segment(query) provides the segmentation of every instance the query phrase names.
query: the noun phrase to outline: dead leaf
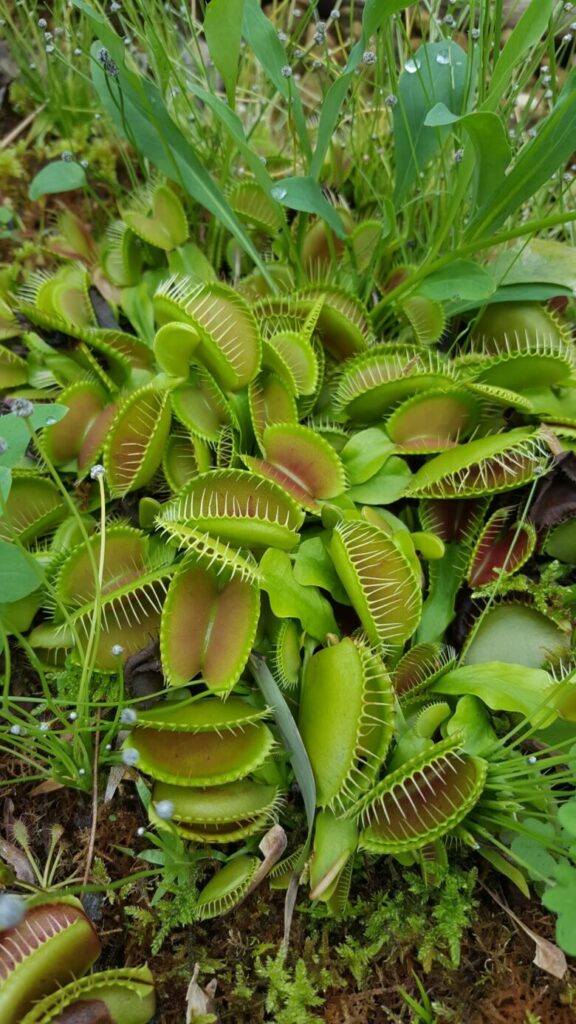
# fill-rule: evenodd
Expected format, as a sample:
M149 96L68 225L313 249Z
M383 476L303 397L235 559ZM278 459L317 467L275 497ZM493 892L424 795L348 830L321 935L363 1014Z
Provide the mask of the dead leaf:
M568 966L564 952L555 944L536 933L523 923L521 919L488 887L483 886L494 900L522 930L534 941L536 948L533 963L540 968L558 979L562 980L567 972Z
M0 855L14 870L17 878L21 881L31 884L35 883L35 877L27 857L17 846L0 837Z
M536 943L536 952L533 960L534 964L553 976L561 980L565 975L568 968L566 958L562 950L555 944L534 933L527 929L528 933Z
M64 788L64 784L60 783L53 779L48 779L38 785L30 792L30 796L35 796L47 794L58 790Z
M264 879L269 873L274 865L280 860L283 855L287 845L287 837L285 831L279 824L275 824L264 836L259 844L259 848L264 856L264 860L258 869L250 886L249 892L253 891Z
M227 913L234 912L262 882L269 873L274 865L280 860L286 848L287 838L285 831L279 824L275 824L264 836L259 845L259 849L264 854L264 859L258 868L250 885L242 897Z
M120 784L129 773L129 769L127 766L119 765L111 766L104 795L104 803L110 802L113 798Z
M186 1024L194 1024L198 1019L202 1019L207 1016L212 1020L214 1024L218 1024L219 1020L216 1010L215 996L217 985L217 979L212 979L204 989L197 982L200 969L200 965L196 962L193 974L187 991L186 1006Z
M11 828L14 821L14 817L15 805L11 798L7 798L3 801L2 810L2 819L4 832Z
M124 667L124 685L129 696L138 699L138 709L144 710L154 705L161 695L165 684L160 655L160 646L158 640L152 640L147 646L127 658Z
M90 287L89 292L90 300L99 326L108 329L119 330L119 325L108 302L103 297L97 288Z
M121 290L115 286L108 280L103 272L97 267L92 274L93 283L105 300L115 305L119 306L121 302L122 296Z
M293 916L300 882L301 872L294 872L290 879L285 899L284 908L284 931L282 945L288 950Z

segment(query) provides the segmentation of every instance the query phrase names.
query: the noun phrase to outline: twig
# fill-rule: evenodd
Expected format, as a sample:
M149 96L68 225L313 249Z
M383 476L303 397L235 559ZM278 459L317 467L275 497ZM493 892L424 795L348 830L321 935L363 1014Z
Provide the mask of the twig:
M535 955L532 961L536 966L560 980L565 976L568 966L564 952L557 945L530 929L507 905L495 892L480 880L480 885L491 897L496 903L535 944Z
M90 833L84 873L82 884L86 885L88 882L94 853L97 825L98 801L98 760L100 735L99 731L100 709L98 708L96 714L96 727L94 747L92 787L92 817Z
M0 150L7 148L34 120L45 108L46 104L45 103L32 112L10 131L0 142Z

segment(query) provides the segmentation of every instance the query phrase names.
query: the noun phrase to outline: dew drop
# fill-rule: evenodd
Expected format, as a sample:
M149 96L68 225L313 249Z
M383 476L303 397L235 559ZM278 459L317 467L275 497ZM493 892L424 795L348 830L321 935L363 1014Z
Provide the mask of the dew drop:
M271 189L271 196L276 200L280 201L287 197L287 190L283 188L279 187L275 187Z
M407 73L412 74L416 73L421 67L420 61L411 58L405 63L404 68Z
M442 51L437 54L436 58L436 62L441 65L446 65L450 64L450 55L448 51Z
M16 927L24 918L26 910L26 905L23 899L16 894L7 893L0 896L0 929L7 930Z
M173 802L169 800L161 800L155 804L155 809L157 816L163 820L170 820L174 814L175 806Z

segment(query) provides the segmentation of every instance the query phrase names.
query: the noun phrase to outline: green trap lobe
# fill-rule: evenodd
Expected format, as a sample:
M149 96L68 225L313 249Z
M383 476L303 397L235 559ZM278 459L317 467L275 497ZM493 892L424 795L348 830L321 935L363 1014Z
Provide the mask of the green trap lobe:
M381 853L394 853L418 849L455 828L469 812L481 795L488 767L485 762L454 751L448 751L435 758L421 759L419 766L414 760L395 772L378 787L378 795L371 801L364 815L367 825L361 836L361 845L366 849Z
M227 730L223 735L215 731L194 733L135 728L128 739L128 745L137 750L139 755L138 766L142 771L161 781L183 786L201 786L234 781L248 774L262 763L272 748L273 740L270 730L264 725L248 723L234 732Z

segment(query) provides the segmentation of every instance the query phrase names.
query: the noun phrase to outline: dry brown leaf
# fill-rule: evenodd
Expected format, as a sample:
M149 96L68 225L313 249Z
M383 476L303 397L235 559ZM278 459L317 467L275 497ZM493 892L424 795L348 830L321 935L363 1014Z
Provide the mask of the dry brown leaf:
M287 837L283 827L276 823L264 836L259 844L259 848L265 858L258 868L250 885L239 901L225 913L230 913L236 910L263 881L277 862L282 856L287 846Z
M123 765L116 765L111 767L104 795L104 803L110 802L113 798L121 782L129 773L129 768Z
M47 794L64 788L64 784L60 783L53 779L47 779L34 788L30 793L30 796L35 796Z
M275 824L264 836L259 844L259 848L264 856L264 860L258 869L250 887L249 892L253 891L264 879L269 873L273 866L280 860L283 855L287 845L287 837L285 831L279 824Z
M27 857L17 846L0 837L0 855L7 864L14 869L17 878L21 881L32 884L35 882L35 877Z
M568 968L566 957L563 952L557 945L526 929L527 932L535 942L536 946L536 952L533 960L534 964L553 976L561 980L565 975Z
M485 886L484 887L494 900L522 930L534 941L536 948L533 963L541 969L561 980L567 972L568 966L564 952L555 944L531 930L492 890Z
M283 946L288 949L293 916L297 898L300 881L300 873L295 872L290 879L285 899L284 910L284 923Z
M210 1015L213 1017L214 1024L218 1024L219 1018L216 1012L216 1006L214 998L217 986L217 981L214 977L204 989L198 984L197 980L200 969L200 965L196 963L194 969L193 975L187 991L186 1008L186 1024L194 1024L200 1018Z

